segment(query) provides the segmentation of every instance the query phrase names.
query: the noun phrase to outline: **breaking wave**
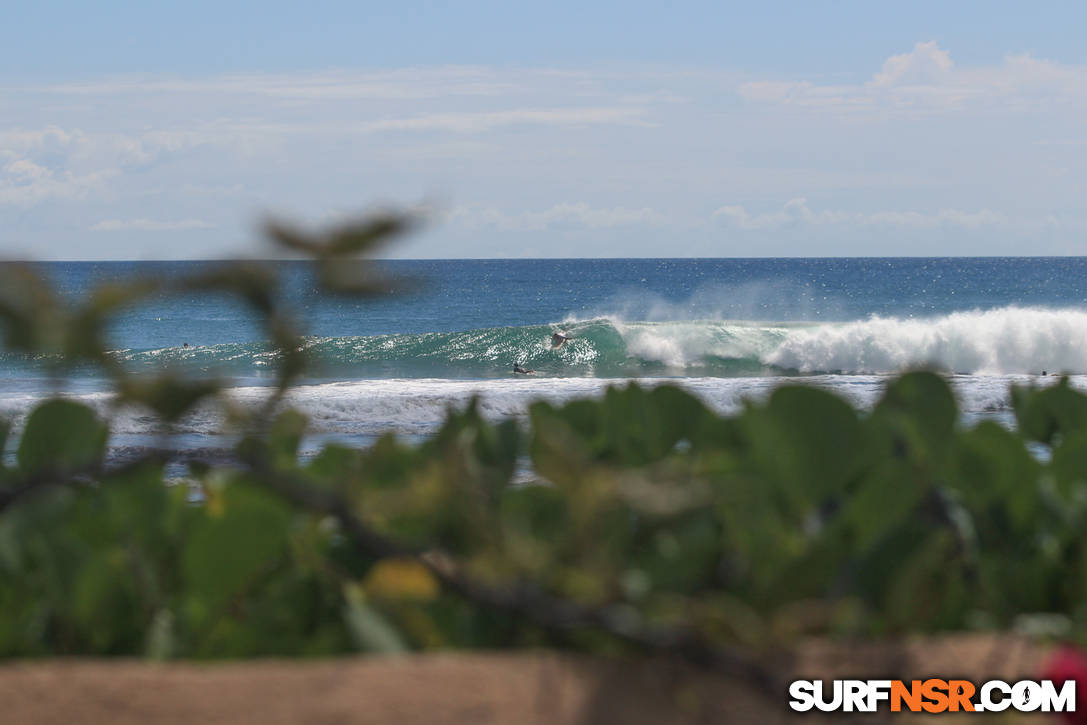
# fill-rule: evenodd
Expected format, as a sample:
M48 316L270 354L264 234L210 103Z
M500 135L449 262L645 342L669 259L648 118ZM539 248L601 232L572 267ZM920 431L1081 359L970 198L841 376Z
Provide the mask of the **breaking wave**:
M600 378L666 376L744 377L789 374L845 373L868 374L893 373L915 365L929 365L948 372L979 375L1032 374L1044 370L1087 373L1087 310L1006 307L982 311L965 311L929 318L873 317L852 322L763 322L730 320L630 321L607 317L545 325L478 329L470 331L306 339L305 345L322 373L351 378L491 378L508 376L514 362L535 370L539 376ZM237 343L219 345L119 351L115 354L123 363L136 368L168 364L235 375L259 374L274 363L275 353L262 344ZM572 338L558 349L551 345L551 334L562 329Z

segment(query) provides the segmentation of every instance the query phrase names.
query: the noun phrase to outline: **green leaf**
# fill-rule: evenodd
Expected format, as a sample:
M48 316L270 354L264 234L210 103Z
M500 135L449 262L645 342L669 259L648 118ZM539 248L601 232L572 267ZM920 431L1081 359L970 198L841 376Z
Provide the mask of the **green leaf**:
M992 537L994 544L1002 545L1008 534L1014 532L1016 536L1030 536L1032 527L1037 524L1039 489L1036 483L1041 469L1039 462L1028 451L1020 434L1008 430L993 421L982 421L974 429L965 431L957 437L951 474L956 490L962 495L964 504L974 513L982 528L982 535Z
M265 226L265 232L273 241L290 250L318 257L342 257L373 251L378 246L388 242L391 238L405 231L411 220L406 215L394 214L375 214L370 217L352 221L324 232L312 233L302 231L278 221L268 221Z
M221 383L213 379L186 380L170 372L164 372L152 378L141 380L127 379L120 384L120 392L125 399L145 405L168 422L175 422L205 398L216 394L222 387Z
M6 465L6 449L11 428L10 422L4 419L0 418L0 488L4 485L10 472Z
M1087 430L1079 430L1063 436L1061 442L1053 450L1049 468L1055 478L1059 488L1067 495L1075 486L1087 488Z
M704 512L699 512L657 528L645 543L637 548L631 563L648 577L655 591L672 591L696 593L711 580L720 557L721 534L715 520Z
M856 553L865 553L891 530L916 511L926 489L918 484L904 468L883 464L877 465L856 491L852 493L843 505L837 517L837 525L850 535L850 545Z
M345 591L344 619L359 649L363 651L390 654L405 652L407 647L399 631L380 613L366 602L365 596L357 586L347 585Z
M286 553L288 544L287 529L291 513L282 501L252 486L232 482L219 491L212 491L205 507L207 515L197 523L187 542L182 560L185 581L194 609L193 614L199 619L220 614L223 607L232 599L247 592L262 573L277 565Z
M866 458L866 439L856 413L845 401L830 393L813 387L785 386L774 391L766 408L751 416L753 425L751 444L758 461L766 472L773 472L783 485L797 501L820 499L826 495L842 491L861 469Z
M94 651L111 652L120 645L120 651L124 651L133 646L139 637L139 619L138 600L131 578L125 575L124 566L126 562L124 552L114 547L97 547L81 563L72 585L71 614L89 640Z
M177 646L175 628L175 618L170 610L162 609L155 613L148 628L146 636L146 656L153 660L166 660L171 658L175 653Z
M57 353L63 348L63 316L58 299L52 288L32 264L6 262L0 265L0 326L3 330L6 346L11 349L32 353Z
M1036 389L1013 386L1011 393L1013 406L1020 429L1026 437L1050 445L1058 434L1067 434L1087 428L1087 396L1071 388L1068 378L1064 377L1055 385L1041 389Z
M588 448L590 441L579 435L557 414L555 409L547 403L540 402L531 405L529 410L532 423L532 437L530 441L530 454L535 471L548 481L560 487L568 488L577 485L585 472L590 456Z
M921 371L908 373L890 383L872 414L872 419L878 429L889 437L889 454L921 461L937 460L948 448L958 416L957 405L949 385L943 378L935 373Z
M262 315L271 315L276 307L276 277L271 265L254 262L243 262L239 261L219 265L208 271L184 280L181 289L202 292L222 292L236 295Z
M86 406L71 401L56 399L41 404L29 415L17 452L17 462L24 472L34 472L44 470L70 470L92 466L102 461L108 436L107 426L99 420L93 410Z
M506 539L514 538L524 541L526 546L536 549L542 546L550 549L559 545L559 541L570 529L569 510L570 499L555 487L536 484L506 489L502 495L499 513Z
M160 286L150 279L143 279L129 282L105 282L95 288L80 308L73 313L67 322L64 351L69 360L88 359L110 364L106 352L113 347L106 342L106 333L114 317L125 308L156 290Z
M670 385L661 385L653 389L649 395L666 437L664 444L671 442L670 448L680 441L686 441L696 449L702 446L719 446L723 443L716 433L717 416L700 400L690 393L676 386Z
M300 444L308 424L308 420L304 414L294 410L286 410L275 419L269 432L269 445L279 465L288 466L293 465L297 457Z

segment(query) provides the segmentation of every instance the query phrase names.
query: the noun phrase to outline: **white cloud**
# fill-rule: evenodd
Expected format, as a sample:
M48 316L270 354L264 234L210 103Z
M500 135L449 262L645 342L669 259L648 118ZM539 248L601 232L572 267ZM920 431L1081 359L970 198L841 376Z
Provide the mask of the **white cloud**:
M723 206L713 212L713 216L724 219L743 229L754 230L775 228L801 221L806 221L813 215L807 207L805 198L789 200L781 210L774 212L754 215L748 212L743 205L729 205Z
M30 185L52 177L52 172L46 168L26 159L19 159L9 163L5 167L6 172L14 183L21 185Z
M350 100L355 99L412 100L459 96L491 96L509 93L519 87L511 75L491 68L470 66L442 66L398 69L371 72L336 71L282 74L231 74L199 78L177 78L131 75L88 82L54 84L43 88L47 93L78 96L183 94L189 96L196 95L260 96L285 100ZM541 75L541 71L521 71L522 74Z
M251 220L269 210L308 219L328 208L357 209L378 201L450 200L448 220L409 240L406 254L453 256L507 252L501 231L520 231L518 250L534 247L552 255L611 254L618 242L630 254L903 253L928 239L948 253L1043 253L1071 248L1087 224L1081 203L1087 162L1087 68L1024 55L964 66L954 51L927 40L911 48L887 48L851 77L738 72L710 67L599 66L568 70L491 67L425 67L373 72L257 73L201 77L131 76L49 86L0 86L0 222L55 257L209 256L223 237L249 241ZM172 230L182 242L164 252L149 232ZM765 233L722 235L709 214L716 208L716 223ZM224 234L200 234L199 220L213 220ZM895 229L932 230L930 234L873 233Z
M566 227L597 229L631 226L654 226L663 224L667 221L663 215L649 208L631 208L621 207L599 208L583 203L561 203L540 211L528 211L517 213L507 213L494 208L458 207L450 214L451 221L470 228L488 227L506 231L536 231Z
M82 139L82 134L79 130L69 131L52 124L39 129L0 129L0 149L10 153L24 153L43 150L67 148Z
M56 170L26 158L16 158L0 166L0 204L27 206L51 199L65 199L84 198L90 191L100 188L108 179L116 174L115 170L108 169L82 174L67 170Z
M0 204L27 206L54 199L82 199L111 192L110 187L132 171L145 170L156 164L201 149L227 150L239 156L252 155L275 144L274 135L226 126L218 128L211 126L193 129L157 129L136 133L96 132L50 124L39 128L16 128L0 129Z
M949 78L953 64L948 52L939 48L935 41L917 43L911 52L892 56L885 61L881 71L874 76L872 85L886 87L897 85L908 85L931 84L944 82Z
M749 100L759 102L787 102L801 99L815 87L809 82L769 81L754 81L741 84L738 89L739 94Z
M214 228L214 225L204 221L195 219L189 219L173 221L166 221L138 218L134 219L113 219L100 221L89 228L93 231L146 231L150 232L165 231L172 231Z
M920 229L932 229L946 226L967 229L1004 225L1009 222L1005 215L986 209L973 212L951 209L945 209L930 213L914 211L881 211L868 213L827 210L814 211L809 207L805 198L801 197L790 200L780 210L753 215L742 205L723 206L713 212L713 216L741 229L748 230L769 230L801 225L820 226L838 225L845 226L877 226Z
M363 124L358 130L366 132L401 131L428 131L437 130L467 133L488 131L500 126L519 125L597 125L601 124L648 125L643 119L644 109L635 107L596 107L574 108L534 109L517 109L489 112L455 112L426 114L416 117L378 120Z
M822 84L810 81L755 80L741 84L737 89L740 96L751 102L787 104L796 106L839 111L874 110L882 113L894 109L910 112L926 112L960 110L973 104L1000 103L1003 110L1014 109L1046 110L1054 104L1087 103L1087 67L1064 65L1026 55L1009 55L998 65L967 67L956 66L949 52L939 47L935 41L917 42L911 52L890 56L867 82L859 84Z

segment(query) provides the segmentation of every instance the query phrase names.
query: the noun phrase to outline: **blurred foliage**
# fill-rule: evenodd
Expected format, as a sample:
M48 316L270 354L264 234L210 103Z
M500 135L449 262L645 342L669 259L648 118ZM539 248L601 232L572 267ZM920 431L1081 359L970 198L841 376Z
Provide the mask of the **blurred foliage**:
M156 658L294 655L465 647L564 646L604 653L654 647L703 658L712 651L771 648L806 634L863 635L1015 626L1043 615L1081 638L1087 629L1087 398L1067 383L1012 390L1016 430L988 420L964 426L948 383L935 374L913 371L889 382L879 403L867 413L816 387L788 385L724 418L678 387L613 387L599 400L533 404L526 424L486 421L475 403L450 412L439 432L418 446L386 436L367 450L330 444L313 457L298 456L308 422L281 399L307 362L272 266L232 263L167 288L233 294L259 313L279 354L279 388L259 410L235 411L238 460L225 464L192 463L185 477L167 479L168 449L122 465L107 460L108 424L85 405L58 397L39 404L6 446L13 454L0 469L0 655L141 654ZM113 378L119 399L146 407L169 424L221 387L168 370L152 378L136 378L111 362L106 334L111 317L151 292L146 282L100 290L82 304L63 303L31 266L8 265L3 271L0 317L9 349L46 356L59 372L72 363L98 364ZM389 215L343 227L323 236L272 226L273 240L316 259L321 280L332 292L378 294L389 288L361 258L407 222ZM519 465L532 471L535 481L514 480Z

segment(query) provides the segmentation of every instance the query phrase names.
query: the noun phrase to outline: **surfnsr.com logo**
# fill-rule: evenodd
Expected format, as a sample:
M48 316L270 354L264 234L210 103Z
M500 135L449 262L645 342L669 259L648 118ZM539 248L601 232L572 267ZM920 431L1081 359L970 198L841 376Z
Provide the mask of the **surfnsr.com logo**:
M924 680L868 680L850 679L825 682L821 680L795 680L789 686L789 705L794 711L805 712L814 709L825 712L872 712L886 708L893 712L937 713L954 712L1000 712L1010 709L1022 712L1074 712L1076 708L1076 691L1074 679L1058 683L1052 680L1023 680L1012 683L993 679L978 685L966 680L948 680L931 678Z

